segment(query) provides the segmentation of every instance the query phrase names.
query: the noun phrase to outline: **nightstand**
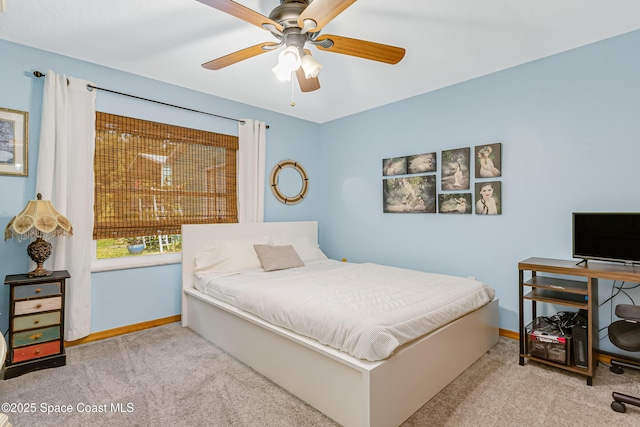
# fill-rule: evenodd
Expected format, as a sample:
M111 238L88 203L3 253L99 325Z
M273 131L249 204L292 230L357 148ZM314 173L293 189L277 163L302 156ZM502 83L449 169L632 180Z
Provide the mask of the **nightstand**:
M54 271L50 276L30 277L26 274L12 275L6 276L4 284L10 286L9 330L7 345L8 351L5 368L2 373L5 380L35 370L66 365L66 356L64 346L64 324L65 282L70 276L67 271Z

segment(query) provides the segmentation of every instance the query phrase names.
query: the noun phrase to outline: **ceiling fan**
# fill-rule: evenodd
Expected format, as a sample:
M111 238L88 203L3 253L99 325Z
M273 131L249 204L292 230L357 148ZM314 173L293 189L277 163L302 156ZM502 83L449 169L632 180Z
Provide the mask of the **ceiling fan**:
M310 51L304 47L307 43L322 50L396 65L404 56L406 49L373 42L328 34L320 35L322 28L357 0L280 0L280 4L271 11L268 17L231 0L197 0L202 3L269 31L279 41L261 43L229 54L207 62L201 65L206 69L217 70L261 54L272 51L284 46L285 48L279 55L278 65L272 70L282 79L288 79L294 71L302 92L310 92L321 88L317 77L322 67L311 55Z

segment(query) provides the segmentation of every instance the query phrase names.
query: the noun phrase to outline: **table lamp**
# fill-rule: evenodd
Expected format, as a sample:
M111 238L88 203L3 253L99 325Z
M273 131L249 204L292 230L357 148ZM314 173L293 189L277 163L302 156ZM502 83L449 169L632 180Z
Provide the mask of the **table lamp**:
M30 200L25 208L17 215L10 220L5 229L5 240L12 237L19 241L31 238L36 236L36 240L30 244L27 249L28 256L38 265L35 269L27 274L29 277L40 276L50 276L52 272L43 268L43 264L48 258L52 251L52 244L45 240L53 236L65 236L69 237L73 234L73 230L69 220L58 212L49 200L42 200L42 195L38 192L36 200Z

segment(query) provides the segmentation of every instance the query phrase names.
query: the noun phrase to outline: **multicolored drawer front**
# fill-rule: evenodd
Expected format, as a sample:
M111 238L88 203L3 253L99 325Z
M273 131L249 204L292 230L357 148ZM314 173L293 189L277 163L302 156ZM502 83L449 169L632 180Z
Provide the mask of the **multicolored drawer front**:
M58 339L60 338L60 326L52 326L54 327L49 327L14 333L12 343L14 348L17 347Z
M54 295L61 295L61 283L44 283L42 284L26 285L14 288L14 299L17 300L33 298L37 298Z
M61 309L62 305L62 297L50 297L52 298L35 299L15 302L14 315L18 315L57 310Z
M8 345L7 359L4 368L0 370L0 377L5 379L12 378L39 369L63 366L67 363L64 346L64 312L66 279L70 277L67 271L54 271L51 275L42 277L31 277L26 274L6 276L5 285L11 286L10 293Z
M26 316L14 317L12 328L14 332L41 327L60 324L61 320L61 311L53 311L55 312L42 313Z
M13 362L16 363L35 359L60 353L61 349L61 341L53 341L49 342L26 347L22 347L14 350L13 355Z

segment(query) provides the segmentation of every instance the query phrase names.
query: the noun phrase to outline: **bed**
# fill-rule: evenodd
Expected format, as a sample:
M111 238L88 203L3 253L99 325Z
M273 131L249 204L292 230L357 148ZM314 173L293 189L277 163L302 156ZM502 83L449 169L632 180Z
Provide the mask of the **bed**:
M387 355L357 357L283 326L279 326L236 306L233 297L215 297L204 292L211 274L203 266L203 255L214 242L248 240L263 243L294 242L302 238L318 242L317 222L274 222L270 223L196 225L183 225L183 270L182 323L235 357L342 425L367 427L399 425L409 417L498 341L498 301L494 299L421 337L402 342ZM308 261L309 254L304 253L305 265L300 270L311 268L313 263ZM234 273L222 278L223 286L235 279ZM277 235L277 241L264 240ZM325 270L324 264L312 267ZM328 264L332 269L339 266Z

